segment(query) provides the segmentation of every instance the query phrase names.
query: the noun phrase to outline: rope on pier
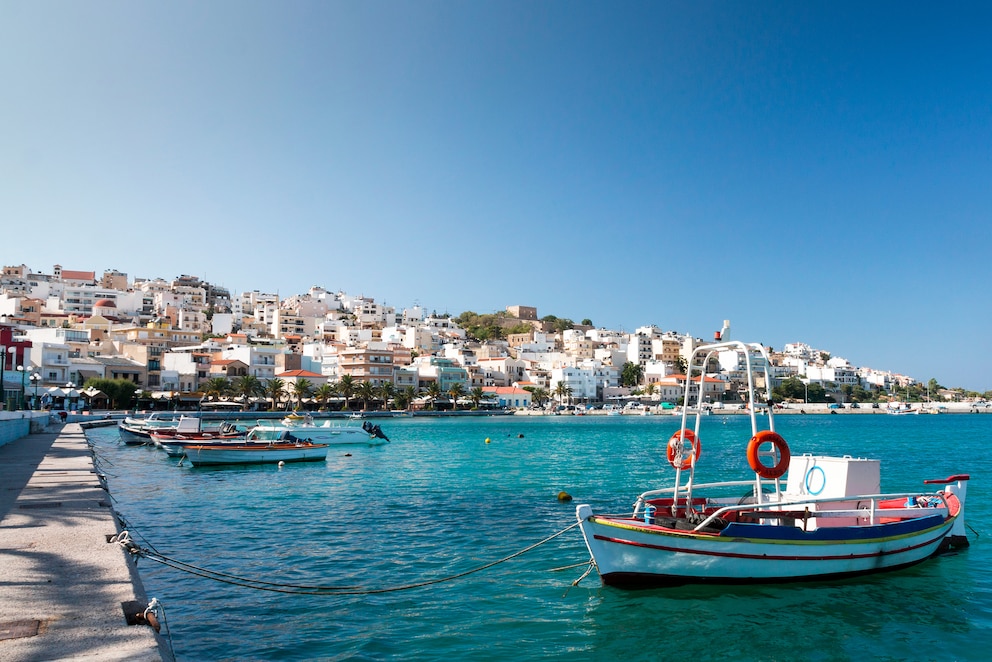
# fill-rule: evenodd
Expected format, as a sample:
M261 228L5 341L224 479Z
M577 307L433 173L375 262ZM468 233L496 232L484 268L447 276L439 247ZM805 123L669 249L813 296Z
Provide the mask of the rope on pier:
M370 595L404 591L453 581L490 568L518 557L547 543L579 525L577 521L567 527L533 544L502 558L462 572L447 576L398 586L378 588L370 588L359 586L338 586L289 584L263 581L211 570L174 559L156 551L151 547L142 547L133 541L127 528L109 541L119 544L134 557L146 558L183 572L220 582L258 590L282 593L306 595ZM122 524L126 524L121 517Z

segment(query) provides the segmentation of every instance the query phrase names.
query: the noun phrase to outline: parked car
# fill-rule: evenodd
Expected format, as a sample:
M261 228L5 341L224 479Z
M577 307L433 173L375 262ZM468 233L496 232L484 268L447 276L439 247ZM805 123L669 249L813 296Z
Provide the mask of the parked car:
M838 403L832 403L828 405L828 409L834 409L832 410L839 409L843 409L845 405Z

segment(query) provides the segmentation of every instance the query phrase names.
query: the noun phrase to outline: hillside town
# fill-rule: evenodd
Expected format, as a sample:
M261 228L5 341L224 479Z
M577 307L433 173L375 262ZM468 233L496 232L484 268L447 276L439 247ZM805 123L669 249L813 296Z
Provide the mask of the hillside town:
M668 407L685 401L687 358L704 339L648 325L627 333L540 314L536 308L514 304L495 314L440 315L415 306L398 311L371 298L313 287L306 293L285 297L253 290L234 296L227 290L186 274L172 280L133 278L118 271L75 271L54 265L48 274L22 266L4 266L0 287L0 355L2 359L3 405L7 409L198 408L206 406L260 409L268 407L419 409L528 409L550 407ZM851 365L845 360L800 342L772 349L771 386L791 385L796 402L851 402L902 398L923 392L920 382L907 376ZM699 380L690 382L690 402L701 398L715 405L744 402L736 364L708 364L699 394ZM130 402L116 402L98 384L121 379L133 385ZM965 393L936 387L927 397L936 400L961 400ZM715 337L730 336L729 320Z

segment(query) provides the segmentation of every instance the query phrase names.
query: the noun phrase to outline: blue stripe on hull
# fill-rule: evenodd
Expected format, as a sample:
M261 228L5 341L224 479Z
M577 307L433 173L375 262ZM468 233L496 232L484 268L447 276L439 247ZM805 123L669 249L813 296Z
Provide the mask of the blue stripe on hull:
M811 531L805 531L795 526L773 526L754 523L731 523L719 533L721 538L744 538L756 540L781 541L807 541L811 542L830 541L853 541L901 536L940 526L945 520L943 515L936 513L934 515L898 522L865 526L822 527Z

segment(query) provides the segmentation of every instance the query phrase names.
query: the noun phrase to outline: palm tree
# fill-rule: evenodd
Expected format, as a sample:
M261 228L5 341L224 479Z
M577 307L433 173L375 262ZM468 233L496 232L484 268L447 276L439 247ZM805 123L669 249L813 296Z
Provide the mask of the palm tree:
M252 375L245 375L236 379L233 385L232 390L238 397L244 400L242 407L243 411L247 411L251 404L252 398L262 394L265 391L264 386L258 378Z
M350 399L355 393L356 385L352 376L346 374L341 377L337 384L337 389L340 394L344 396L345 400L342 410L346 410L350 408Z
M272 402L270 411L275 411L279 401L282 398L285 386L285 382L281 379L277 378L271 378L265 385L264 393Z
M451 398L454 410L457 411L458 407L458 399L465 394L465 386L460 382L454 382L449 388L447 392Z
M407 386L395 396L395 406L401 409L409 410L414 400L419 396L419 389L412 386Z
M379 395L383 400L384 409L389 409L389 402L394 399L396 395L396 390L392 382L383 382L378 388Z
M532 392L532 396L537 402L538 406L543 407L546 402L550 399L550 394L548 390L542 387L535 387Z
M441 388L436 381L430 383L426 389L426 395L430 401L430 406L432 410L436 407L436 401L442 394Z
M329 383L325 383L314 389L313 396L320 405L320 410L326 410L328 401L337 393L334 384Z
M481 401L485 395L483 389L480 387L474 387L469 393L469 397L473 404L473 409L478 410Z
M296 409L300 409L302 406L302 401L304 398L309 397L313 390L313 384L308 379L300 378L293 383L289 389L292 395L297 400Z
M219 377L215 377L210 379L204 384L202 389L204 399L209 401L214 400L219 400L221 396L227 394L230 390L230 383L227 378Z
M356 391L356 395L363 401L363 411L367 411L369 401L376 399L376 387L371 382L363 381L358 383Z
M564 400L566 397L570 398L573 392L571 388L567 386L564 381L559 381L556 386L554 390L554 394L559 397L560 404L564 404Z

